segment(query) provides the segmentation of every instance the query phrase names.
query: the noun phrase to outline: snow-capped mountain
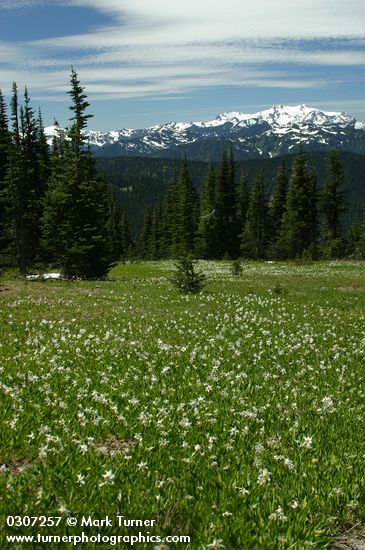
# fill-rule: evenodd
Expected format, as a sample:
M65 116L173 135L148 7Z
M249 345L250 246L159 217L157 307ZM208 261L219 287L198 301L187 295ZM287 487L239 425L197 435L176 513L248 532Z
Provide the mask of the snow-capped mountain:
M229 112L219 115L213 120L205 122L177 123L173 122L142 129L123 129L109 132L89 131L87 135L95 156L113 157L121 156L180 157L186 154L189 158L197 160L217 159L225 147L233 148L237 159L256 158L268 158L295 152L300 144L308 151L317 151L335 149L365 154L365 122L358 121L344 112L327 112L304 105L292 106L284 106L280 105L254 114L246 114L238 112ZM51 141L55 131L54 127L48 127L45 132Z

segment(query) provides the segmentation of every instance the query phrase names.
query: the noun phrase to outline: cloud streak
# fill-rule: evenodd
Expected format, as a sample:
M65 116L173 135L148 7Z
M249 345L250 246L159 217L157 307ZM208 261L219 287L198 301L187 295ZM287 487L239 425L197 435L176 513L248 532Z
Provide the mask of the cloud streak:
M75 65L91 99L149 98L182 96L198 90L219 87L243 87L297 89L317 89L344 84L339 71L346 69L353 79L365 60L365 3L361 0L301 0L260 0L248 3L241 0L226 0L223 7L221 0L186 0L179 2L163 0L2 0L0 9L28 8L30 15L32 6L53 4L97 9L110 17L111 25L73 36L63 36L24 43L0 43L0 88L6 82L5 91L9 89L12 80L26 81L35 97L59 99L68 85L69 65ZM330 74L322 68L338 70L338 75Z

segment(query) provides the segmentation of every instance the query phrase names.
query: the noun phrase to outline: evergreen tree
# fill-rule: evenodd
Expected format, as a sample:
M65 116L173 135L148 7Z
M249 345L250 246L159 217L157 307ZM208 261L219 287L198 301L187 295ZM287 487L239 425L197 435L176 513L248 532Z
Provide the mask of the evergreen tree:
M193 253L196 232L197 220L197 195L190 176L186 157L182 163L176 189L177 195L175 219L176 219L172 241L172 257L178 257Z
M264 258L266 253L267 239L267 202L265 194L263 173L260 170L256 175L253 186L250 193L249 202L244 229L241 238L241 251L243 255L250 258L259 259Z
M282 257L293 258L297 258L306 255L312 256L315 254L317 217L316 206L317 199L316 194L316 175L308 169L306 157L301 149L294 160L292 171L291 180L287 197L285 209L278 247Z
M30 100L27 88L25 88L24 99L24 108L21 109L21 125L22 129L21 142L24 159L24 168L26 172L26 185L22 191L24 204L24 221L26 234L27 260L27 265L33 265L39 258L40 251L41 223L44 196L46 187L46 177L45 168L41 173L41 164L39 154L39 130L33 110L30 105ZM47 155L44 151L44 158L42 159L43 165L48 163Z
M132 260L136 255L136 246L134 241L132 235L130 228L129 221L127 214L124 210L122 214L121 227L122 251L122 260Z
M117 262L122 259L124 252L122 229L122 210L118 198L116 189L112 188L109 188L108 200L109 208L108 230L110 241L110 254L112 262Z
M177 230L177 221L178 211L177 207L179 194L178 183L178 176L176 162L174 162L172 179L167 189L162 209L162 231L160 248L162 257L167 258L173 256L174 250L176 248Z
M43 259L45 263L57 265L62 268L65 265L67 256L67 248L68 244L71 240L72 224L69 210L70 204L69 175L70 177L69 162L70 157L68 143L56 123L56 131L52 145L52 151L50 159L50 173L45 200L42 223L42 245Z
M59 139L59 152L54 153L49 187L45 203L43 232L45 249L52 250L56 253L56 258L66 277L99 278L106 275L110 261L110 235L108 231L108 216L109 210L107 186L104 181L96 178L95 164L87 147L84 132L88 120L92 115L84 113L89 104L76 72L72 68L70 94L72 103L70 109L73 113L72 124L68 133L69 145Z
M149 241L149 255L151 260L159 260L162 256L162 237L163 227L162 212L162 208L160 204L156 204L152 211L150 232Z
M142 249L141 254L142 252L142 258L148 260L152 259L152 247L151 238L152 218L152 214L150 209L146 209L144 213L144 220L142 228L140 240Z
M203 289L205 282L205 274L197 270L196 269L196 262L189 256L184 256L176 261L174 265L175 269L170 278L170 282L182 292L187 294L191 293L194 294L198 293Z
M19 117L19 105L17 85L16 82L13 82L12 90L11 109L12 136L13 141L18 147L20 144L20 140Z
M320 195L320 209L324 217L324 249L326 257L342 257L345 253L345 241L343 236L341 219L346 210L345 194L343 189L344 185L344 173L342 164L339 155L336 151L332 151L328 156L327 163L327 174L325 182Z
M6 173L10 141L10 135L8 125L8 120L5 102L4 98L0 89L0 182L3 182Z
M215 205L216 174L214 165L211 163L208 169L208 173L203 183L203 184L200 196L200 208L197 233L197 237L195 247L197 257L207 259L215 258L216 251L215 232L216 228Z
M240 178L238 196L238 223L240 228L244 228L247 212L249 200L249 191L247 175L245 171L242 171Z
M216 194L215 201L216 227L216 257L221 258L228 255L229 257L234 258L238 255L239 242L238 237L238 227L235 184L235 165L232 151L228 152L224 151L222 157L218 173Z
M127 214L123 209L116 189L109 187L108 190L108 203L109 207L108 226L108 230L110 242L110 257L112 262L124 261L135 256L135 247L131 233ZM104 179L104 185L107 185L105 178Z
M360 234L358 239L357 248L359 254L362 259L365 259L365 204L364 207L364 211L363 222L362 222Z
M289 183L286 165L284 161L282 161L279 167L276 175L274 188L269 207L269 225L270 229L269 240L269 255L275 257L281 256L278 249L278 243L282 226L284 211L285 213L285 206Z
M94 175L95 169L94 164L90 158L90 152L85 149L86 139L84 130L86 129L88 120L94 116L91 114L86 114L85 111L90 105L84 92L84 87L82 87L76 72L72 67L71 72L71 89L67 92L71 98L71 104L69 108L73 113L73 117L69 118L72 123L68 133L70 141L72 154L76 163L77 172L76 176L82 179L85 173ZM80 161L87 156L87 162Z
M6 175L4 181L3 197L6 207L4 235L8 243L7 253L9 257L14 259L21 273L25 274L34 258L33 251L32 232L28 231L31 218L31 211L28 213L28 207L33 198L31 191L31 186L28 185L28 180L31 170L28 160L25 153L25 124L24 109L20 109L19 105L18 94L16 83L13 83L13 93L11 101L11 117L12 127L10 137L11 137L8 152L8 161ZM21 117L22 135L20 131L19 113L21 113Z
M357 216L352 222L347 232L346 239L346 255L351 258L356 258L365 257L365 242L362 242L362 229L363 231L361 220ZM364 253L362 255L362 248Z
M44 197L47 188L50 171L49 167L50 159L50 153L45 133L44 128L41 111L39 110L38 114L37 129L37 155L38 159L39 181L42 196Z
M24 106L19 106L17 87L14 82L11 106L12 132L8 133L6 149L7 153L6 172L2 177L1 203L2 217L2 230L3 250L10 261L16 262L21 272L25 274L29 268L39 260L40 244L40 227L44 195L46 183L46 175L41 173L41 165L38 145L39 131L33 110L30 105L29 95L26 88L24 95ZM48 161L44 153L42 162L46 165Z
M11 263L11 257L9 257L9 246L11 241L10 237L12 233L11 230L11 220L8 213L11 211L11 198L7 192L5 185L5 178L8 168L10 141L10 134L8 126L8 120L5 101L0 89L0 263L5 265Z

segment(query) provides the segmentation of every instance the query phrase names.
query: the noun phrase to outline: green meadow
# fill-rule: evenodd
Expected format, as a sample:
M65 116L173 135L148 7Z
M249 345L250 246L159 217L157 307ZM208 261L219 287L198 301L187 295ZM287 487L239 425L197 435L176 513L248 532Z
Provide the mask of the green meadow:
M0 476L1 548L73 548L73 543L8 542L5 535L82 535L100 538L74 546L86 548L175 548L243 550L330 548L343 533L365 522L365 264L360 262L294 263L246 262L240 276L232 276L229 262L198 262L207 279L205 288L197 295L181 295L167 280L173 265L167 261L117 265L106 281L27 281L5 273L0 281ZM124 519L147 520L147 526L124 525ZM77 518L77 526L67 525L69 518ZM29 517L37 520L5 519L9 517ZM58 519L45 525L41 517ZM92 518L93 524L82 524L82 518ZM189 535L190 544L178 539ZM119 542L104 537L120 536ZM175 539L156 542L156 537ZM100 521L108 517L113 526Z

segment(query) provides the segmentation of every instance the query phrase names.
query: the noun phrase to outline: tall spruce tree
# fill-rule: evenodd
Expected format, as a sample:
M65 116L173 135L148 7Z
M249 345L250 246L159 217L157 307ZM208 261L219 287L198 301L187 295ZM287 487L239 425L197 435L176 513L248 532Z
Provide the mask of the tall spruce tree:
M10 136L8 124L8 119L5 101L0 89L0 182L3 182L6 173L10 140Z
M222 157L218 172L215 202L216 230L216 257L219 258L226 256L233 258L238 257L239 248L237 210L235 180L235 164L233 152L224 151Z
M122 211L118 195L116 189L110 187L108 195L109 212L108 221L108 230L110 241L110 252L112 262L117 262L122 259L124 251L122 231Z
M357 245L357 251L359 256L363 259L365 259L365 204L363 210L364 214L359 237Z
M346 236L346 254L348 257L358 259L365 256L365 243L362 242L362 224L360 219L357 215L348 229ZM364 254L361 253L364 252Z
M156 203L152 211L150 231L149 238L149 259L154 260L159 260L162 256L162 245L163 223L162 207L160 203Z
M178 173L176 163L174 160L173 169L173 173L171 181L168 186L163 203L162 210L162 224L160 250L161 248L161 254L163 258L173 257L174 249L176 245L175 241L177 237L177 216L178 212L177 207L179 191L178 190Z
M136 246L132 234L130 227L129 220L127 214L124 210L122 214L121 226L121 230L122 250L123 248L122 257L122 261L128 260L133 260L136 256Z
M140 237L141 247L141 252L142 258L148 260L152 259L152 240L151 236L152 222L152 213L150 207L144 211L144 219L143 223Z
M27 182L23 194L25 205L24 209L27 253L28 264L32 265L39 259L40 251L41 227L41 221L46 184L45 177L46 179L45 167L48 162L47 156L47 151L42 151L43 155L42 162L43 166L41 172L40 147L40 130L32 108L30 105L30 100L27 88L25 88L24 99L24 107L21 111L21 123L22 129L21 144L23 151Z
M241 252L243 256L255 259L261 259L265 257L268 237L267 234L267 203L264 186L264 178L261 170L256 175L249 197L249 202L244 229L241 238Z
M58 124L55 120L56 131L52 143L52 151L50 159L50 173L45 200L42 223L42 258L45 264L51 264L63 268L66 262L67 248L68 244L71 240L72 227L69 209L70 205L69 175L70 171L69 164L70 158L69 143L65 138L64 131L60 129Z
M280 256L279 248L278 245L282 226L289 183L289 180L285 161L282 161L277 171L275 181L273 193L270 201L268 217L269 229L269 233L268 237L269 241L268 251L269 255L276 258Z
M293 164L291 179L286 201L285 209L278 247L280 251L280 256L288 258L299 258L307 255L311 257L315 255L316 240L317 218L316 203L317 205L316 186L316 174L308 169L306 157L302 149L297 155Z
M8 124L8 117L4 98L0 89L0 265L6 265L11 263L11 258L9 255L9 238L11 235L11 231L10 227L11 223L9 216L10 206L10 197L6 191L5 182L5 178L8 168L10 140L10 134Z
M12 125L10 137L11 137L8 155L8 162L6 174L4 182L4 192L3 194L6 206L6 218L5 237L8 242L8 255L13 258L21 273L25 275L33 259L33 244L31 240L32 236L28 229L28 225L31 220L31 213L32 209L28 210L29 203L32 199L31 188L28 184L28 178L30 174L31 168L26 155L25 146L25 126L24 109L19 106L18 92L16 83L13 83L13 92L11 102L11 119Z
M45 133L42 116L40 108L38 112L37 129L37 154L38 160L39 182L40 187L41 191L41 195L44 197L47 188L50 171L49 167L50 159L50 152Z
M342 257L345 253L346 246L342 228L342 217L347 209L344 188L344 172L342 163L338 152L332 150L327 157L327 172L325 182L320 194L320 209L324 219L324 241L323 246L325 255L332 258L337 257Z
M8 138L6 170L2 185L1 200L3 213L2 234L6 242L5 251L8 258L18 265L21 273L25 274L29 268L37 263L40 258L40 228L44 195L47 177L41 169L41 164L39 143L40 135L37 121L31 106L28 91L25 87L24 100L24 106L19 104L17 87L14 82L11 104L11 114L12 128ZM48 151L43 150L42 161L45 167L48 163Z
M85 114L85 110L90 106L77 74L72 67L71 74L71 88L69 92L71 98L72 124L68 132L69 145L62 144L53 161L49 187L45 202L43 230L45 249L55 250L57 262L63 270L66 277L97 278L106 276L110 263L110 242L108 230L108 191L104 180L96 177L95 163L87 147L84 133L88 119L93 115Z
M200 207L196 241L195 246L196 256L200 258L209 259L214 258L216 254L216 227L215 204L216 176L216 172L213 163L210 163L207 176L204 180L200 196Z
M245 171L241 171L238 194L238 224L240 229L244 228L247 212L249 200L249 190L247 173Z
M197 209L198 205L197 198L197 194L195 189L189 172L187 159L185 158L182 163L177 183L176 192L176 208L174 233L172 237L172 256L176 258L193 253L197 226Z
M127 214L122 208L119 195L117 189L111 187L107 187L108 191L108 205L109 209L108 222L108 231L110 242L110 257L112 262L117 262L124 261L135 256L135 248L129 225ZM107 185L105 180L104 178L105 185Z

